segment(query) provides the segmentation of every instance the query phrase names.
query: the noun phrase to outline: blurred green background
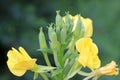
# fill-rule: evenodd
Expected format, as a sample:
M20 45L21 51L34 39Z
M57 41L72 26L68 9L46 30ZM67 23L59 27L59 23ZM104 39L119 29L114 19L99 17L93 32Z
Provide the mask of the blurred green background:
M42 27L46 27L49 23L54 22L55 22L56 10L60 10L62 17L65 13L65 11L69 11L72 15L78 14L78 13L85 17L90 17L93 21L93 25L94 31L93 38L94 42L98 45L99 49L99 55L102 62L102 66L112 61L113 60L115 60L119 66L117 67L120 67L120 51L119 53L120 45L120 0L0 0L0 80L32 80L33 74L33 73L28 71L25 75L21 77L17 77L12 74L11 74L6 65L7 57L6 55L8 50L12 47L18 48L19 46L23 46L32 57L36 57L38 59L38 63L40 64L44 64L44 61L43 56L36 51L39 47L38 38L39 29L42 25ZM120 75L116 76L104 76L99 79L100 80L120 80ZM81 79L78 75L71 79L72 80L81 80Z

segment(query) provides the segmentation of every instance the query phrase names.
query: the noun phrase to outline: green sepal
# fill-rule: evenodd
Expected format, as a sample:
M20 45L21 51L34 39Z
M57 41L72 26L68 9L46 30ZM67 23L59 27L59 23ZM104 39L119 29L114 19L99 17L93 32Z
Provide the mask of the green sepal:
M34 75L33 80L36 80L38 77L38 73L35 72Z
M70 79L71 78L79 72L82 67L82 66L77 60L72 66L70 70L67 75L67 79Z
M56 69L56 67L45 66L41 65L37 65L31 70L34 72L39 73L48 72L52 70Z

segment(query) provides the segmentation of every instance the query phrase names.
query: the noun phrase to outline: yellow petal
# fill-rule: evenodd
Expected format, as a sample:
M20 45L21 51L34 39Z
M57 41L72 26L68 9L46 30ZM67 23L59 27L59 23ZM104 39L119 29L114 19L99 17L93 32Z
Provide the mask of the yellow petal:
M18 53L20 52L16 52L13 50L9 50L7 54L8 58L9 59L13 61L13 63L14 63L18 62L21 57L22 56Z
M89 18L85 18L81 17L81 19L85 27L85 30L84 37L91 37L93 33L92 20Z
M35 64L36 60L37 59L30 59L32 60L19 62L18 63L14 65L14 69L21 70L29 70L33 68Z
M12 48L12 50L9 50L7 54L8 58L7 64L9 69L14 75L18 76L22 76L26 71L27 70L31 70L34 66L36 63L36 59L32 59L22 47L20 47L18 52L15 48Z
M101 64L99 57L96 55L95 56L89 55L88 64L87 62L87 67L88 67L92 70L99 68Z
M76 41L76 48L80 53L82 50L82 49L87 47L88 45L88 44L92 43L92 39L90 38L80 38L80 39Z
M31 58L27 53L23 47L19 47L19 50L22 55L25 59L31 59Z
M96 69L100 67L101 66L101 62L98 56L96 56L94 60L94 64L93 65L95 69L96 67Z
M80 63L81 64L85 67L87 66L88 67L92 70L93 70L100 67L101 64L99 63L101 63L99 58L98 55L98 49L95 43L93 43L91 38L87 38L83 37L85 38L81 38L77 41L76 42L76 48L80 54L78 58L78 60Z
M98 48L96 44L94 43L92 43L91 46L91 52L98 54Z
M101 75L118 75L119 71L118 70L117 65L115 61L112 61L112 62L98 69L98 74Z
M13 68L15 64L13 63L15 62L13 62L9 60L8 59L7 64L9 69L11 73L12 73L17 76L21 76L27 71L25 70L21 70L17 69L19 70Z
M78 58L78 62L81 63L85 68L87 66L88 56L89 54L87 52L83 52L82 54L82 51Z

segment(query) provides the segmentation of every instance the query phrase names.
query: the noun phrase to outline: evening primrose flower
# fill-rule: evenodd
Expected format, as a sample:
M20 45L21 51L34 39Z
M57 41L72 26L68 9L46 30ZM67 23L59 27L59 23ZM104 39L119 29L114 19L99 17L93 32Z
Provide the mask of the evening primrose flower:
M106 65L105 66L98 69L98 74L101 75L118 75L119 73L118 69L117 67L116 69L117 65L115 61L112 61L112 62Z
M13 50L9 50L7 54L8 58L7 64L10 71L11 72L15 75L17 76L21 76L25 74L24 73L28 70L30 70L34 68L36 63L36 59L32 59L27 53L24 49L25 48L19 47L19 51L18 51L14 48L11 49Z
M84 66L84 67L88 67L92 70L93 70L100 67L101 63L99 58L98 55L98 49L95 43L94 44L91 38L81 38L77 41L76 42L76 48L79 53L80 53L78 58L78 62Z
M85 28L84 37L91 37L93 33L92 20L89 18L83 18L81 15L81 19Z

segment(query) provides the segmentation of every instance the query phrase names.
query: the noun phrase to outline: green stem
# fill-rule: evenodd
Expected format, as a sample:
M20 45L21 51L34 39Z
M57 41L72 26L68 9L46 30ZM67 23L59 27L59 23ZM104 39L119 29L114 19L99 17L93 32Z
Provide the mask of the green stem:
M43 73L40 73L40 74L44 80L49 80L47 76Z
M94 77L93 80L97 80L98 77L96 75L96 70L92 72L85 78L82 80L87 80L93 77Z
M57 52L54 51L53 53L55 64L57 67L60 66L58 59L58 57Z
M51 66L51 64L48 57L47 53L43 53L45 60L48 66Z
M88 76L92 73L87 73L83 71L79 71L78 74L84 76Z
M73 76L77 74L82 67L77 61L76 61L72 66L68 73L66 77L68 78L66 79L69 79L73 77Z
M95 75L91 75L87 77L82 80L88 80L94 76Z
M94 76L92 80L98 80L98 76L95 76L95 78Z

